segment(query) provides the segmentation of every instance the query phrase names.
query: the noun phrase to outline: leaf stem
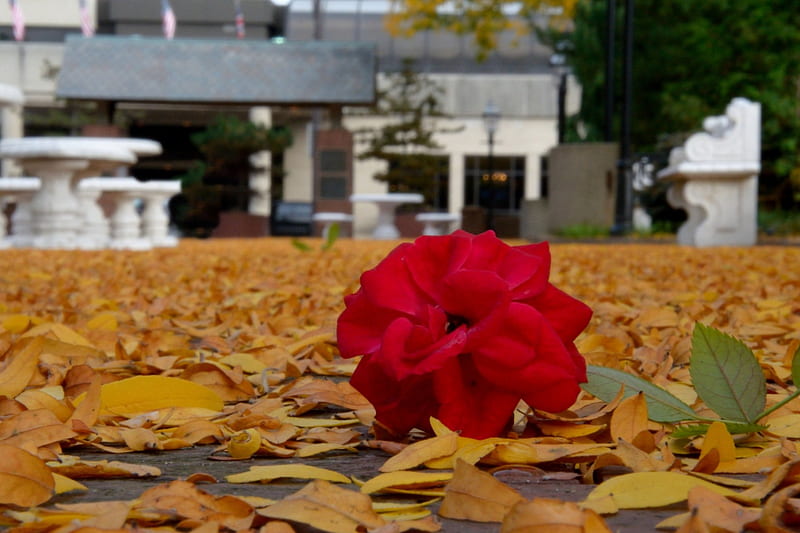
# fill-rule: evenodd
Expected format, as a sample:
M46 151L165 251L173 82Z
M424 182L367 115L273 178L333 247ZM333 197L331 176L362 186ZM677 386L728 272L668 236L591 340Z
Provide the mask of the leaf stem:
M794 399L800 396L800 388L792 394L783 400L774 405L767 409L758 416L756 420L760 420L764 418L778 409L787 404Z

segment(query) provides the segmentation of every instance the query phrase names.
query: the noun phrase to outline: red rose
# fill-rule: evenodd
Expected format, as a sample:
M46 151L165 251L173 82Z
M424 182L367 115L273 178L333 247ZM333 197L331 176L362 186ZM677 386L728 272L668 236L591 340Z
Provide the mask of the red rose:
M510 247L489 231L479 235L459 231L447 236L421 237L414 242L401 244L373 269L362 274L360 290L345 298L346 309L338 319L338 344L343 357L363 356L350 382L375 406L378 421L398 436L414 428L428 429L431 415L467 437L484 438L499 435L507 425L520 398L535 408L555 412L568 408L579 394L579 383L586 381L586 365L572 342L590 321L591 309L549 284L550 255L547 243Z

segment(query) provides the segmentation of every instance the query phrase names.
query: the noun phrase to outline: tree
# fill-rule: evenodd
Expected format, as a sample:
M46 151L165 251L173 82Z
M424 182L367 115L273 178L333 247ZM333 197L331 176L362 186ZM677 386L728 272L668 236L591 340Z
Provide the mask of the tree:
M270 128L231 116L220 115L204 130L191 136L191 140L205 157L205 161L196 161L186 174L181 176L184 192L173 200L171 207L176 224L187 233L205 236L219 223L219 212L231 210L247 211L250 195L249 178L252 171L260 170L252 165L251 156L259 151L269 151L274 154L282 152L292 144L291 132L282 126ZM273 169L271 174L279 180L282 176L282 169Z
M442 172L441 158L430 152L442 148L434 139L435 134L455 131L454 129L437 128L434 119L448 117L442 110L440 100L443 89L430 79L413 70L413 62L405 60L401 71L387 75L384 89L379 90L375 106L367 112L372 115L380 115L388 118L384 125L376 129L364 128L354 132L358 141L366 144L366 149L357 155L359 159L378 159L386 162L386 170L375 174L374 179L387 183L391 192L418 192L425 196L427 204L431 204L435 193L436 176Z
M549 25L562 31L568 28L578 0L462 0L455 2L448 0L392 0L392 11L387 17L387 29L394 35L409 36L419 31L442 29L461 35L472 35L480 59L485 59L490 52L497 47L497 35L507 30L512 30L521 35L527 33L537 26L537 18L544 13L547 17Z
M796 30L800 21L800 14L791 0L637 0L634 25L633 106L632 142L634 151L665 150L680 143L690 133L699 129L704 116L721 114L732 98L742 96L762 104L762 191L781 194L785 208L792 200L790 175L800 176L798 154L800 135L800 116L798 112L798 81L800 77L800 34ZM583 89L581 110L578 117L587 132L586 140L596 140L602 128L603 77L597 65L604 62L605 1L584 1L577 7L570 62Z
M800 114L798 108L798 81L800 77L800 14L794 0L636 0L634 27L632 149L641 152L665 150L682 142L689 133L698 130L704 117L721 113L733 97L742 96L762 103L762 169L760 181L762 192L779 197L782 208L798 204L793 188L800 190ZM538 30L545 42L571 41L569 62L582 89L582 110L568 121L572 128L567 134L567 140L601 140L604 129L604 73L607 0L525 0L516 3L503 0L464 0L452 3L441 0L394 0L397 11L386 21L390 30L402 34L441 28L464 34L472 33L482 58L497 45L496 34L527 20L529 29L537 30L533 16L535 12L554 5L563 6L563 17L551 28ZM622 1L618 3L616 49L620 50L624 11ZM621 54L617 54L615 72L621 73ZM563 18L574 14L573 25L563 23ZM616 101L621 92L618 73Z

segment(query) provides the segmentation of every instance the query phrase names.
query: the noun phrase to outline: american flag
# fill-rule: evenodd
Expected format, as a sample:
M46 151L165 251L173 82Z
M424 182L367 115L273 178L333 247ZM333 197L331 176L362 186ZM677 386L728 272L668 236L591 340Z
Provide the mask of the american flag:
M24 16L17 0L9 0L12 18L13 34L16 41L23 41L25 36L25 27Z
M92 14L91 14L87 4L86 0L79 0L79 5L81 29L84 36L87 37L92 37L95 31Z
M163 29L164 35L166 39L173 39L176 29L176 19L174 13L168 0L162 0L162 7Z
M242 39L245 37L245 21L242 9L240 0L234 0L235 8L235 22L237 38Z

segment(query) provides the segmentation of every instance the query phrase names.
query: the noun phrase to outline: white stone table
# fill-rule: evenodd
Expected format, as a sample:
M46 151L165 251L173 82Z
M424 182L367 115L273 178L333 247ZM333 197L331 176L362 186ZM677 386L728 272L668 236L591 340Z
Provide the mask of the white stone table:
M415 193L374 193L372 194L355 194L350 197L350 201L354 203L362 202L373 203L378 207L378 217L377 224L372 235L374 239L392 240L400 237L400 233L395 224L395 210L399 205L411 203L422 203L424 199L423 195Z
M78 184L85 179L116 179L116 177L98 178L102 173L126 166L114 161L94 161L87 168L75 174L72 180L72 189L78 200L82 217L78 231L79 237L79 247L83 249L100 249L106 247L110 241L110 224L98 202L102 192L102 186L92 185L82 188ZM84 137L80 139L92 141L116 148L120 147L131 151L137 158L141 157L158 155L162 153L162 147L160 143L149 139L137 138L97 137Z
M452 230L452 225L461 221L461 215L443 212L427 212L416 214L416 221L422 222L424 226L422 234L433 236L449 234Z
M181 180L158 181L154 180L141 183L139 187L141 197L144 202L144 209L142 213L142 230L144 238L148 239L154 247L171 247L177 245L178 240L175 236L169 235L169 217L167 209L168 200L181 192Z
M134 153L119 143L113 144L91 138L87 139L76 137L29 137L0 140L0 158L15 160L20 164L27 174L41 178L41 187L30 202L33 219L33 246L39 248L76 248L78 244L78 229L80 222L78 201L73 190L72 183L74 176L98 165L108 162L119 165L132 164L137 160Z

